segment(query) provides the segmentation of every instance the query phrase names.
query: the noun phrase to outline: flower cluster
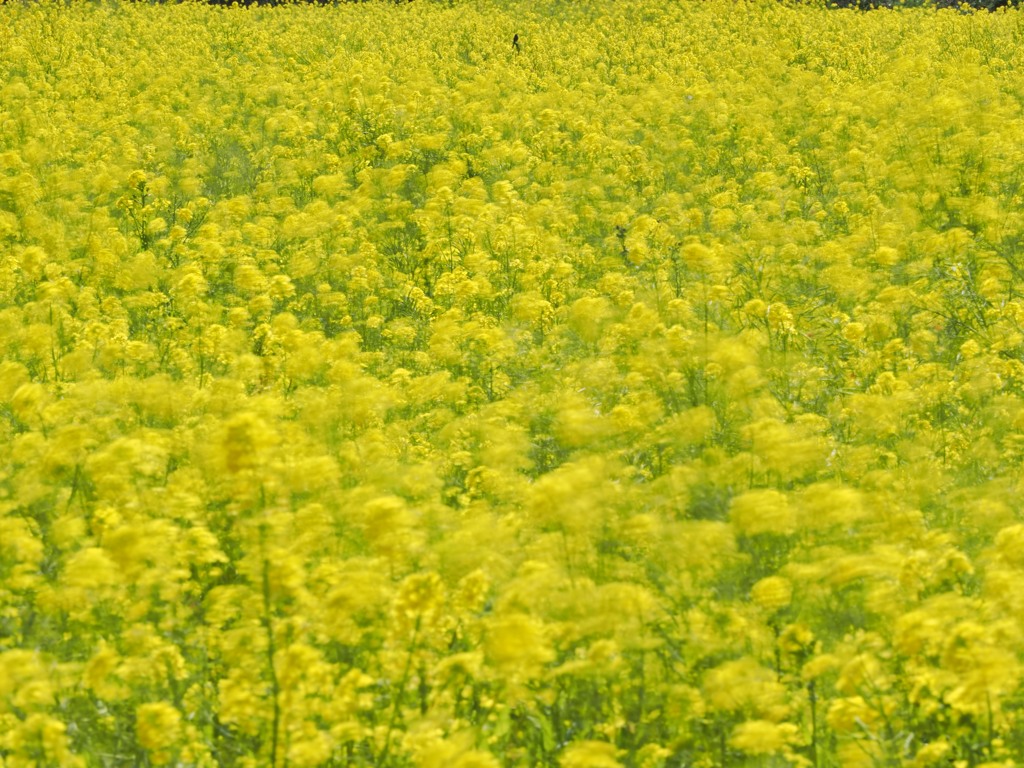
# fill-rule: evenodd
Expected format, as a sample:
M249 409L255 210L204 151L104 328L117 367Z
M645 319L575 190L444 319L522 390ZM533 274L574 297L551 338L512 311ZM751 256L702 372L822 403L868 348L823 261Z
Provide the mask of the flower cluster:
M1015 11L978 15L926 8L866 15L785 2L563 2L245 7L51 2L0 4L0 766L279 766L659 768L663 766L1009 766L1024 759L1024 528L1018 511L1024 442L1024 175L1020 19Z

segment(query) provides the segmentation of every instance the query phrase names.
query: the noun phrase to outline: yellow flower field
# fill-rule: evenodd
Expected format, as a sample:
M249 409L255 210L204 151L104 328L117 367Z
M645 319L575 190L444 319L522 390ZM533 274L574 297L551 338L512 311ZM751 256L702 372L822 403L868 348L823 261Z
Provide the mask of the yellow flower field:
M262 8L36 1L0 4L0 766L279 766L655 768L690 767L1008 768L1024 760L1024 79L1024 15L925 10L859 13L773 0L410 3Z

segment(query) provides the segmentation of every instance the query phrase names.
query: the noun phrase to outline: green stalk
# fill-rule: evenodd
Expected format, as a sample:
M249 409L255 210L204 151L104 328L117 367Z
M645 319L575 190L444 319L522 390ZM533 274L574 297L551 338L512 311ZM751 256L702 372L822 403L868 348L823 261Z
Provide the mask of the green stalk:
M267 660L273 700L273 715L271 741L271 757L270 766L276 768L281 715L280 706L280 686L274 663L275 647L272 622L269 571L269 561L264 557L262 573L262 588L264 608L264 624L267 640Z
M421 616L417 616L416 622L414 626L408 654L397 691L394 700L384 744L376 762L378 768L384 765L390 749L391 739L397 725L406 687L408 683L421 624Z

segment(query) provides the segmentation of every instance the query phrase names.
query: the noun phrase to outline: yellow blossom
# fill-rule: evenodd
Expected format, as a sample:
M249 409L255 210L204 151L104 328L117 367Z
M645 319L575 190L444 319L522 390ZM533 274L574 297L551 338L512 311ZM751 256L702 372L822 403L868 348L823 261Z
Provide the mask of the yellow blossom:
M589 740L574 743L568 746L561 755L559 759L559 765L563 768L619 768L622 764L617 760L618 752L612 743Z
M519 613L513 613L506 616L497 617L488 622L485 644L487 660L497 668L501 674L526 679L538 676L542 667L554 658L554 654L545 635L543 625L535 619L527 615Z
M730 505L729 518L739 534L750 536L766 533L781 534L791 534L796 528L796 514L789 502L787 495L774 489L763 489L745 492L733 499Z
M167 759L165 751L175 744L180 735L181 723L181 715L175 707L166 702L154 702L140 705L136 710L136 732L139 744L152 753L155 762L165 763Z
M792 585L787 579L777 576L763 578L755 583L751 589L751 598L758 605L770 611L775 611L788 605L792 597Z
M734 748L751 755L764 755L777 753L784 750L797 738L799 731L798 727L791 723L777 723L764 720L752 720L740 724L734 729L729 742Z

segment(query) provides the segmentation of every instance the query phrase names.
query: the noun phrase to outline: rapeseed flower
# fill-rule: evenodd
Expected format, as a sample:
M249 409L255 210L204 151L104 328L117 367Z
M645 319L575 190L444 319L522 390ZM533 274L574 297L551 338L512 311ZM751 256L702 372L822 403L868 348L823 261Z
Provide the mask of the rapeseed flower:
M0 5L0 569L0 755L12 764L462 765L904 764L1019 762L1021 534L1014 519L1022 445L1024 320L1019 271L1021 134L1015 14L844 13L807 3L610 4L547 8L487 1L454 14L436 4L230 9L182 5Z

